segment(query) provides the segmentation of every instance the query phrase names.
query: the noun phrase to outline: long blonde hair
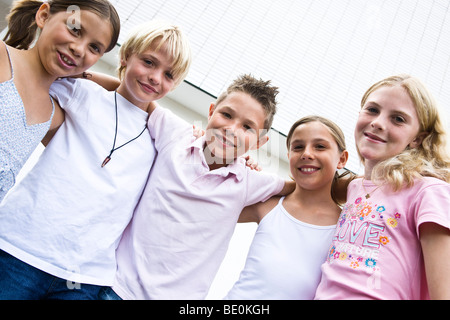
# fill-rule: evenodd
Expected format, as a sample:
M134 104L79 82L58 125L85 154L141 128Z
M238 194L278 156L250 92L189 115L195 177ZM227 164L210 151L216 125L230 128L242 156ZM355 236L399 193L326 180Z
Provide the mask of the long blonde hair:
M420 125L419 132L426 132L428 134L419 147L413 149L407 148L401 153L393 157L378 163L373 169L371 179L375 181L385 181L393 187L394 191L398 191L403 187L411 187L414 183L414 179L425 177L434 177L450 183L450 156L447 143L448 136L437 102L423 83L418 78L405 74L401 74L386 78L376 83L366 91L360 103L363 108L370 94L382 87L387 86L400 86L406 90L413 102L417 113ZM364 159L360 156L364 164Z

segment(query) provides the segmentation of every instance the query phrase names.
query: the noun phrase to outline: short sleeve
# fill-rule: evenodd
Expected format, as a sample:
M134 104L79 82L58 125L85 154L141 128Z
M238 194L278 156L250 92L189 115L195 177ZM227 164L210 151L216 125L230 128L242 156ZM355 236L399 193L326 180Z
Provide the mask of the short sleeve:
M255 171L247 168L247 193L245 207L259 202L264 202L273 196L279 194L282 190L284 186L285 182L282 178L275 174Z
M414 202L414 210L416 214L416 230L418 236L419 234L419 228L421 224L430 222L435 223L444 227L450 229L450 184L443 182L442 183L434 184L426 186L421 190L418 193Z
M187 144L191 143L193 138L193 126L173 113L168 109L158 106L151 114L148 121L148 127L151 136L155 141L155 147L159 152L171 143L178 143L182 140L185 140Z
M50 90L50 94L53 98L57 100L63 110L71 107L74 101L80 101L80 97L77 97L81 91L79 88L82 81L88 82L85 80L79 80L71 78L66 78L57 80L51 85Z

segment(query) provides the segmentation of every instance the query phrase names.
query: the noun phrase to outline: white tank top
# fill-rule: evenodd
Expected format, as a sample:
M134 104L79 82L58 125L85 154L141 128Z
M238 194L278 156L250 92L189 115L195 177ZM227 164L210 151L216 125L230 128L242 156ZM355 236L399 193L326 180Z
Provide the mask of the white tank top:
M321 266L325 261L337 226L318 226L305 223L298 220L288 213L282 205L284 198L282 198L276 207L269 212L261 221L257 230L249 251L245 266L238 280L225 298L231 300L302 300L313 299L321 277Z

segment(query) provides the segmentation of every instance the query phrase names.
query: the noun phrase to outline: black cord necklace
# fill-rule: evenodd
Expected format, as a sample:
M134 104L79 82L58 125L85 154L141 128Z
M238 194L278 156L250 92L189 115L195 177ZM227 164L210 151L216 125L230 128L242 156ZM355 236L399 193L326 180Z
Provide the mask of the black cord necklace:
M112 154L117 150L123 147L137 139L144 133L147 128L147 123L141 133L136 137L132 139L118 147L117 148L115 147L116 143L118 128L118 115L117 96L117 91L115 91L115 114L116 116L115 133L113 145L109 155L106 157L101 166L102 168L106 166L111 159Z

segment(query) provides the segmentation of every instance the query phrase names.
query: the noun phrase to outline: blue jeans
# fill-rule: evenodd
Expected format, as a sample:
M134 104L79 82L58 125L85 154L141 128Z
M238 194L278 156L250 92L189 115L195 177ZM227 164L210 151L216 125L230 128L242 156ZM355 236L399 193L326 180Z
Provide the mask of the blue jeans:
M97 300L101 287L93 285L74 283L51 275L29 265L1 250L0 251L0 300Z
M108 287L104 287L102 288L101 288L99 293L98 295L98 299L101 300L124 300L114 292L112 288Z

